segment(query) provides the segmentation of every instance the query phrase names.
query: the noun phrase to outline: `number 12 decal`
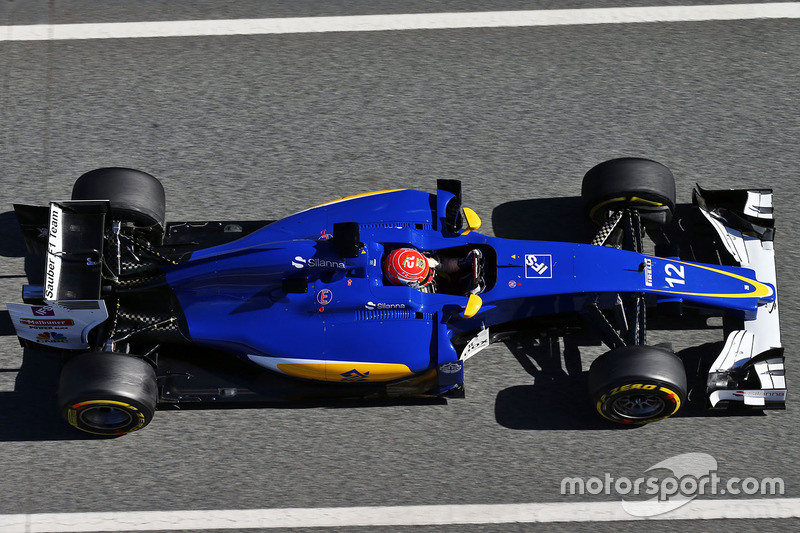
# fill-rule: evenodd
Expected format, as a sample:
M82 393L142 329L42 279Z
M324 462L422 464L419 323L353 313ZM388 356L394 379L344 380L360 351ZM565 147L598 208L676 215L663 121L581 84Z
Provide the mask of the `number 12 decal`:
M685 285L685 280L684 265L676 265L671 263L665 264L665 273L667 277L665 279L666 283L669 284L670 288L674 288L675 285Z

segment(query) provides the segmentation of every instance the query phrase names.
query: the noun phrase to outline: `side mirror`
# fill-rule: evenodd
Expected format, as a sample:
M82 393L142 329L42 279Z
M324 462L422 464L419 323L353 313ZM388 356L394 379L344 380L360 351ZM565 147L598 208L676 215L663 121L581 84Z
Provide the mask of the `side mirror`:
M462 234L466 234L470 231L479 229L482 225L482 221L475 211L467 207L462 208L467 224L467 228Z
M467 304L464 310L464 318L470 318L474 316L478 313L481 308L483 303L481 298L477 295L471 294L468 299Z

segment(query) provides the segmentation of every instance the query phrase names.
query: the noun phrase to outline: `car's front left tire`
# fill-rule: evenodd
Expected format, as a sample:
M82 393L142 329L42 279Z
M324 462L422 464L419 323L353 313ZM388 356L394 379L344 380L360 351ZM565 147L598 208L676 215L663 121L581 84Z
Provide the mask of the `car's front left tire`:
M655 161L641 158L619 158L598 164L588 171L583 178L581 195L588 217L596 224L602 226L614 212L628 208L637 210L643 219L662 226L670 221L675 207L676 197L674 176L667 167Z

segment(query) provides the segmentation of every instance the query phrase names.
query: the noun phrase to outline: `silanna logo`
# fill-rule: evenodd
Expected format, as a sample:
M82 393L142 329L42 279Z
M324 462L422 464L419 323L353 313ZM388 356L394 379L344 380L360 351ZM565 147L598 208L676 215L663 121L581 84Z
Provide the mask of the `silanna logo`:
M316 258L311 258L307 260L300 256L296 256L292 261L292 266L297 269L301 269L306 267L313 268L320 268L343 269L347 267L344 262L328 260Z
M398 309L405 309L407 305L400 303L395 304L383 303L381 302L377 303L370 301L368 301L365 306L366 310L375 310Z

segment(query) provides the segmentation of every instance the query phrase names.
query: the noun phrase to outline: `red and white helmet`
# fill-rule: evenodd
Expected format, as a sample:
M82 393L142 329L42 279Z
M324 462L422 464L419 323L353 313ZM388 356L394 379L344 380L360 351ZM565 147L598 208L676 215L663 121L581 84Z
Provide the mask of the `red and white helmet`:
M420 252L411 248L399 248L389 253L384 262L384 271L388 279L393 283L399 285L406 285L414 287L426 286L432 279L431 271L427 258Z

